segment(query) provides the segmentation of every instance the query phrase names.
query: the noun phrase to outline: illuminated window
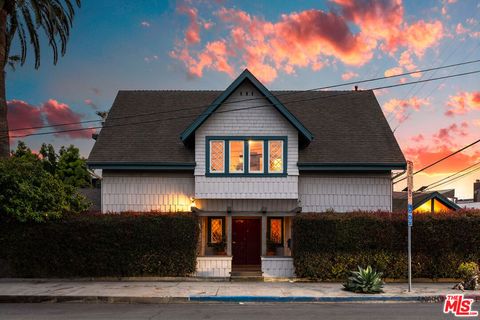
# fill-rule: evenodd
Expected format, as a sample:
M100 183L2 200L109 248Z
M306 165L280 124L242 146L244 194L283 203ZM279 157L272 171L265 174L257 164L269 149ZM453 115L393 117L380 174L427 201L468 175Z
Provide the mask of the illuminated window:
M256 141L250 140L249 142L248 140L249 150L249 172L252 173L262 173L263 171L263 167L264 159L263 155L264 151L263 149L264 145L264 141Z
M229 144L229 151L230 155L229 162L229 172L232 173L243 173L244 171L244 141L230 141Z
M282 245L283 243L283 218L279 217L281 218L269 218L268 221L268 237L270 242L274 244Z
M287 137L239 137L241 136L223 137L216 136L214 137L206 137L206 175L221 177L234 176L255 176L262 177L267 175L276 176L285 176L287 172L286 168L287 158Z
M447 212L452 211L452 210L439 201L435 199L434 202L434 212Z
M429 200L419 206L414 210L414 213L427 213L431 212L431 207L432 205L431 200Z
M224 171L225 158L224 155L224 141L222 140L214 140L210 141L210 172L215 173L223 173Z
M282 173L283 171L283 141L279 140L271 140L273 141L269 141L268 149L269 153L269 172L272 173Z
M215 244L223 242L224 238L224 233L225 229L224 218L221 217L217 218L212 217L207 221L209 221L208 226L209 229L208 234L208 240L209 244Z

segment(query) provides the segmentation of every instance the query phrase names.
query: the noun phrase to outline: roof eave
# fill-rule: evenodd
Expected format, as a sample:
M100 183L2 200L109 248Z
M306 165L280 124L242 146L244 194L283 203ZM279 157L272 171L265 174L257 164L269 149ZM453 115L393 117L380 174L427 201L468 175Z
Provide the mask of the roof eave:
M172 171L185 170L190 171L195 169L195 163L183 163L147 162L93 162L87 161L87 164L90 169L117 170L161 170Z
M299 162L298 165L299 170L304 171L381 171L402 170L406 168L406 163L303 163Z

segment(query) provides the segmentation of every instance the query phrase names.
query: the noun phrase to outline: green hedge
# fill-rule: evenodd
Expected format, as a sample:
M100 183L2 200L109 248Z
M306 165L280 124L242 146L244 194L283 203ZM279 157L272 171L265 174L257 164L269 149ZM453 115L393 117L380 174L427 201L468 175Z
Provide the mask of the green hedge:
M365 266L370 265L383 272L386 278L407 278L407 225L406 214L383 212L355 212L353 213L331 213L303 214L295 217L293 225L293 246L294 262L297 276L315 279L330 280L344 280L351 270L356 269L357 265ZM412 230L412 267L413 277L422 278L454 278L459 276L456 271L460 263L466 261L480 261L480 210L465 210L452 213L432 214L418 214L414 216L414 226Z
M198 223L196 217L191 214L170 214L146 213L138 214L131 213L127 214L93 214L72 216L40 223L25 223L0 221L0 266L0 275L14 277L87 277L120 276L185 276L195 271L196 259L196 247L198 236Z

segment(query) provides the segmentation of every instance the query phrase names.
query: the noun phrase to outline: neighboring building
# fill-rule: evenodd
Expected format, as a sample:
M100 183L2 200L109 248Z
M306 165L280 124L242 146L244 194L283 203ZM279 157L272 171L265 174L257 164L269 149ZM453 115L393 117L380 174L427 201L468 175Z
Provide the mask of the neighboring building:
M435 191L419 192L415 192L412 194L413 208L413 213L423 213L442 212L455 211L461 208L456 203L448 198L454 198L453 190L448 190L443 192ZM408 201L407 192L393 192L393 211L399 212L407 210L407 205Z
M291 233L292 217L299 212L321 212L331 209L341 212L356 210L392 210L392 171L405 169L406 161L372 91L268 91L247 69L224 91L119 91L88 160L90 168L103 169L102 192L102 212L139 211L195 211L201 218L201 236L197 272L201 276L229 276L232 269L260 268L265 277L293 277L293 262L291 256Z
M480 209L480 180L478 179L474 182L473 187L473 198L471 199L466 199L458 200L457 203L460 207L467 209Z

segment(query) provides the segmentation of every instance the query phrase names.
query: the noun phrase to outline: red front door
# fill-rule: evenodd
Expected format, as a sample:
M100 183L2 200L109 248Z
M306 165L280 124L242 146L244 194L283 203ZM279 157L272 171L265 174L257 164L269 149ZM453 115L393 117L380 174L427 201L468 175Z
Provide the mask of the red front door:
M241 219L233 219L232 224L232 245L233 265L260 265L261 261L260 259L261 253L261 219Z

